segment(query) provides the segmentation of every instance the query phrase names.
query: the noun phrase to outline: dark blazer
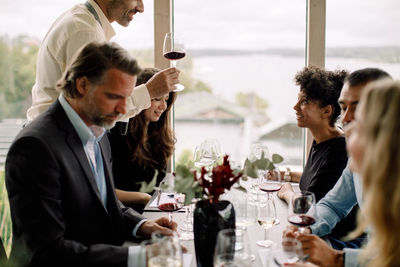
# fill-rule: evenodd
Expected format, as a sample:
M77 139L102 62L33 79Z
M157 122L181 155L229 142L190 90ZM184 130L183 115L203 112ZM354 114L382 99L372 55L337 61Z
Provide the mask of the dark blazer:
M67 117L58 99L48 110L24 128L16 138L9 150L6 161L6 184L9 196L13 227L13 244L10 262L17 262L19 266L127 266L128 248L119 246L128 238L132 236L132 232L136 224L144 218L132 210L124 207L116 198L112 176L111 154L108 140L106 134L100 143L103 156L107 189L107 208L101 203L100 195L80 138Z

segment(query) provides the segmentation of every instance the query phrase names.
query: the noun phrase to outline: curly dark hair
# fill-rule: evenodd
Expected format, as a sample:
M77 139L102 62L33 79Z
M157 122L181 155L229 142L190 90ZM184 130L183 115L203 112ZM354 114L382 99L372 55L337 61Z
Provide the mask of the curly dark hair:
M175 92L170 92L167 102L167 107L158 121L147 123L144 114L144 110L136 116L129 120L129 127L127 135L128 148L131 153L131 160L136 162L144 168L150 168L159 170L163 170L166 168L168 161L172 154L174 149L175 139L173 132L170 125L170 111L172 106L176 99L177 95ZM138 75L136 85L137 86L145 83L160 70L156 68L146 68Z
M306 67L302 70L296 74L295 79L296 84L300 86L300 91L304 92L307 98L311 100L317 101L322 108L331 104L333 112L329 120L330 125L333 127L341 112L340 107L338 103L338 99L340 95L341 90L343 86L345 78L348 74L348 72L344 70L329 71L321 69L317 67L312 66L310 67Z

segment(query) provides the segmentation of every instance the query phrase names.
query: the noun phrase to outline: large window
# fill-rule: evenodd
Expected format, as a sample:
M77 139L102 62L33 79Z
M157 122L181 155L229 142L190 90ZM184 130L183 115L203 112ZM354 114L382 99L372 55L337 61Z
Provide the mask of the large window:
M396 79L400 79L400 34L400 23L398 19L398 10L400 10L400 2L396 0L368 1L358 0L349 1L342 0L327 1L326 52L326 67L329 69L342 68L351 71L367 67L377 67L386 71Z
M237 1L226 0L216 1L209 0L205 1L187 0L183 1L175 1L174 26L175 32L183 37L188 56L180 62L184 77L191 76L195 80L185 84L186 88L178 97L175 112L175 127L177 138L176 160L179 161L192 154L194 147L206 138L218 139L224 153L229 154L233 160L241 162L248 154L252 142L263 142L268 145L270 152L282 154L285 159L284 164L302 168L302 131L296 125L294 112L292 108L296 101L298 89L293 81L294 75L305 66L306 8L306 1L278 1L270 2L261 0Z

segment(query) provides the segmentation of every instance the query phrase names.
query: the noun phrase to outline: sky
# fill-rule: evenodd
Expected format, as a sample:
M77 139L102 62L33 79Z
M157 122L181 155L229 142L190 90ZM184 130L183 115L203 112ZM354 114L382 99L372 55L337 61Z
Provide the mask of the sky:
M187 47L194 48L249 49L282 48L303 48L305 43L306 0L240 0L175 0L175 32L181 34ZM327 12L326 43L328 47L400 45L400 21L398 13L400 9L400 0L327 0ZM28 34L41 40L54 20L62 13L77 3L82 3L84 0L34 0L28 7L25 0L0 0L0 36L7 35L11 37L21 34ZM153 0L144 0L145 12L141 14L137 14L130 26L125 28L115 24L117 35L114 40L127 48L147 48L153 46Z

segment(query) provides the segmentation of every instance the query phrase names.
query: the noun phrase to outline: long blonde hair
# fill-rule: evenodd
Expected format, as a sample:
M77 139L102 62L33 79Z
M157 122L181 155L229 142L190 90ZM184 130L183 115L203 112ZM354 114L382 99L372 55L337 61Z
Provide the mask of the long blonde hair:
M367 266L378 266L383 267L400 266L400 232L398 228L400 224L400 81L383 80L369 84L364 91L357 111L363 119L363 133L366 142L363 161L360 167L360 173L363 179L363 211L364 225L372 226L371 237L361 256Z

